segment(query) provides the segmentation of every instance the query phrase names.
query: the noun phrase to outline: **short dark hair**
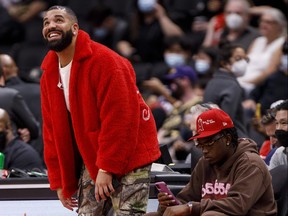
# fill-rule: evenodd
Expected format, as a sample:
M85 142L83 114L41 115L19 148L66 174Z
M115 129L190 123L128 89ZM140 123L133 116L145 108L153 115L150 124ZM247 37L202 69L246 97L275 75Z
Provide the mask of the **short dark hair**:
M268 125L275 121L275 115L273 110L269 111L268 110L266 114L262 116L261 120L261 124L264 126Z
M185 51L189 51L190 53L192 49L191 45L187 39L188 38L186 38L182 36L169 36L171 37L166 37L164 40L164 49L168 49L172 47L173 45L178 44L179 44L179 46Z
M198 51L197 53L201 53L200 52L204 53L210 57L212 61L211 61L212 63L213 68L216 65L217 61L217 48L213 47L209 47L201 46Z
M232 56L234 51L238 48L243 48L240 45L236 44L230 44L230 43L225 45L220 48L219 48L218 65L219 67L224 66L224 64L229 63L230 63L230 59Z
M70 8L65 6L55 5L53 6L52 6L46 11L57 10L65 10L66 12L72 19L73 20L77 23L78 23L78 20L76 15L74 11Z
M226 135L230 135L231 137L231 142L232 146L236 148L238 145L238 136L237 129L234 127L230 128L227 128L222 130L223 134Z
M275 107L276 111L276 112L282 110L288 110L288 100L286 100L284 101Z

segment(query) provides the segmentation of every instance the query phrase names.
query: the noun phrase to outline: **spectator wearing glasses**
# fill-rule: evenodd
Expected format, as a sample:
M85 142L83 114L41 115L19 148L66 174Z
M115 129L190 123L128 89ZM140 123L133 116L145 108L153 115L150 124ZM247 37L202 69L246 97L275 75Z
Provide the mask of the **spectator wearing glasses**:
M275 8L269 8L264 11L260 18L259 30L262 36L255 39L250 46L248 51L248 55L250 60L245 73L244 76L237 78L240 84L245 90L247 96L257 86L267 79L267 77L274 73L281 61L281 52L282 46L285 41L285 37L287 34L287 21L284 14L279 10Z
M150 213L150 215L162 215L167 216L186 215L201 216L236 215L276 215L277 211L276 204L274 199L271 181L271 177L265 164L258 154L256 143L248 138L238 138L237 132L231 119L223 110L217 109L211 109L200 114L196 121L197 125L196 130L197 134L190 138L195 141L196 146L202 150L203 156L199 161L192 173L190 181L178 194L177 198L182 204L174 206L175 202L166 193L158 193L159 208L157 213Z

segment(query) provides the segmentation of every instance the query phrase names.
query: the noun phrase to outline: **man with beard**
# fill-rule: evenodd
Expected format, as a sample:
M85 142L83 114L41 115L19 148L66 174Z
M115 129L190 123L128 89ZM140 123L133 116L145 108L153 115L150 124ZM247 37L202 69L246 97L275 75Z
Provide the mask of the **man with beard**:
M43 73L40 84L41 88L41 104L43 120L44 155L49 175L50 186L52 190L57 190L58 197L65 208L72 210L78 206L78 215L107 215L112 201L114 210L117 215L143 215L146 211L149 194L149 175L151 164L160 157L160 152L157 137L157 133L154 119L149 108L145 103L136 86L135 73L130 63L125 59L106 47L96 42L92 41L87 33L79 29L77 18L71 9L63 6L53 6L44 14L42 34L47 43L50 50L43 61L42 65ZM78 190L78 204L73 195ZM119 188L115 183L117 179Z
M280 165L288 164L288 113L288 100L285 100L285 101L278 105L275 109L276 109L276 113L275 117L276 121L276 129L275 134L281 146L276 150L271 159L269 167L270 170Z
M153 78L148 81L144 81L143 85L151 90L157 94L161 96L157 98L157 99L161 105L165 111L168 117L164 121L158 131L159 136L158 136L160 144L171 144L170 152L173 159L180 160L185 160L188 154L190 149L190 145L186 145L186 141L191 135L191 131L188 124L186 124L185 119L186 114L190 113L190 108L194 105L202 101L202 97L198 90L197 83L198 78L196 73L192 67L186 65L184 66L178 66L172 69L168 75L167 74L165 78L169 86L169 88L162 83L159 79ZM151 107L156 108L152 103ZM166 98L164 101L162 97Z

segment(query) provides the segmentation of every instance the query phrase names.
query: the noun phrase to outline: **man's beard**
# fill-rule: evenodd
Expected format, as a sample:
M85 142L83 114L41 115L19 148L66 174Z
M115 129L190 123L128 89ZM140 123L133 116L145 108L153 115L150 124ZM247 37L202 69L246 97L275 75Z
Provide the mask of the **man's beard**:
M46 42L49 49L57 52L61 52L62 51L70 45L72 41L73 35L73 33L71 29L64 33L62 30L61 32L63 36L63 38L59 40L48 41L48 39L45 39Z

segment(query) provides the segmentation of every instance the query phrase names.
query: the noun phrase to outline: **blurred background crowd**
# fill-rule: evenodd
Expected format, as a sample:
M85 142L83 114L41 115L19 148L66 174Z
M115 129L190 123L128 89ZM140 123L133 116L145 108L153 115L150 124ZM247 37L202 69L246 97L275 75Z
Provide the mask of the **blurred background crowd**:
M193 105L212 102L228 113L235 123L240 137L249 137L257 142L261 156L265 159L275 143L275 126L267 133L267 126L273 121L273 109L279 101L288 99L288 81L287 58L288 53L287 24L287 0L120 0L0 0L0 62L4 80L0 89L0 108L6 108L2 89L15 88L23 99L26 113L21 109L18 115L15 107L8 110L14 127L24 142L29 143L40 155L43 161L43 145L41 135L40 89L39 84L42 73L40 66L47 49L42 37L42 19L43 11L55 4L69 6L78 16L80 28L89 33L92 39L105 45L131 61L136 73L136 82L145 100L152 110L156 123L160 145L167 145L174 162L189 162L189 155L194 147L187 139L193 134L189 125L192 118L190 110ZM23 128L28 130L28 138L25 139ZM39 129L32 129L35 124ZM261 150L265 146L267 150Z

